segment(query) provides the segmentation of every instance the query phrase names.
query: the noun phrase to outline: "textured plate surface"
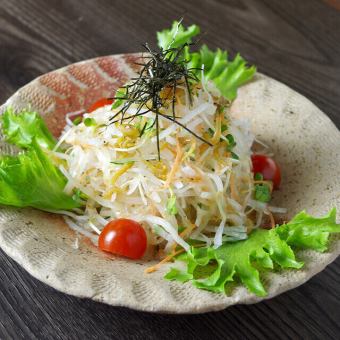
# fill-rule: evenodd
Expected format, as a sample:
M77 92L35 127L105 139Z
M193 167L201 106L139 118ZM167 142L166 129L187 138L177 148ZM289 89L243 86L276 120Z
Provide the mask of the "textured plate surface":
M81 297L86 297L113 305L125 306L140 310L175 313L197 313L223 309L233 304L258 302L263 299L248 293L244 287L236 287L230 296L212 293L194 288L190 283L183 284L166 281L162 278L169 265L164 265L159 272L144 275L144 269L153 263L137 262L105 255L85 239L81 240L79 249L74 248L75 234L66 225L61 217L31 209L19 209L0 207L0 245L6 253L14 259L36 278L63 292ZM286 86L266 76L258 75L255 80L242 88L232 107L232 114L238 117L250 117L256 136L271 147L283 173L282 189L274 195L275 204L288 208L288 218L304 208L313 215L322 215L335 205L340 211L340 177L338 171L340 164L340 133L327 116L308 100ZM98 58L74 64L39 77L18 91L0 108L1 113L8 104L17 110L30 106L43 116L54 135L58 136L64 125L65 113L88 107L95 99L112 96L113 92L133 74L136 55L119 55ZM301 284L320 271L340 254L340 238L333 238L328 252L321 254L310 251L299 252L298 257L305 261L305 267L298 271L290 270L267 274L264 279L269 298ZM1 153L8 153L13 150L10 146L0 143Z

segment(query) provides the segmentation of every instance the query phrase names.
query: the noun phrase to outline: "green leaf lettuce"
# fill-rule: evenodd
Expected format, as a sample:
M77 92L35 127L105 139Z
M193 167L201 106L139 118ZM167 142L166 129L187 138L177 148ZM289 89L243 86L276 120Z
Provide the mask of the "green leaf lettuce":
M189 46L184 49L185 57L189 62L189 68L196 69L196 75L201 78L201 68L204 67L204 76L206 80L212 80L223 96L229 100L235 99L237 95L237 89L242 85L252 79L257 70L255 66L248 67L246 62L238 53L232 61L228 56L228 52L218 49L215 51L210 50L206 45L203 45L198 52L189 53ZM180 23L176 21L172 24L171 29L166 29L157 33L158 46L163 49L174 48L179 47L186 43L190 44L192 40L200 31L199 27L196 24L186 28Z
M31 146L33 137L39 145L44 148L51 149L55 146L56 143L54 138L46 126L42 118L38 114L37 112L26 110L21 111L20 114L15 114L12 108L7 108L2 117L2 127L6 142L19 146L17 147L27 148Z
M192 25L186 28L178 21L174 21L170 29L165 29L162 31L157 33L158 46L164 50L171 48L176 48L181 46L186 43L190 44L192 42L192 38L200 33L200 28L196 25Z
M322 252L327 249L329 234L340 232L340 225L335 222L336 212L334 208L329 214L321 218L315 218L303 212L299 213L288 223L270 230L258 229L252 232L246 240L232 243L227 243L216 249L212 248L192 248L191 252L179 258L187 264L186 271L173 268L166 274L165 279L176 280L183 282L191 280L194 286L215 292L225 292L225 284L238 278L247 287L249 291L259 296L265 296L267 293L260 279L260 269L274 269L274 263L282 268L291 268L298 269L303 266L303 262L296 260L294 250L298 248L311 249Z
M79 207L79 203L63 191L66 184L66 179L59 169L55 167L49 158L42 150L38 143L33 139L30 149L15 156L2 156L0 159L0 204L18 207L26 207L28 206L44 210L68 210L74 208Z
M44 210L69 210L80 206L79 201L66 194L64 190L67 180L57 167L53 163L48 154L49 150L55 146L55 140L48 130L42 118L35 112L24 110L16 116L12 109L7 109L2 116L2 127L4 135L6 141L25 149L16 155L4 155L0 156L0 204L18 207L25 207L29 206Z

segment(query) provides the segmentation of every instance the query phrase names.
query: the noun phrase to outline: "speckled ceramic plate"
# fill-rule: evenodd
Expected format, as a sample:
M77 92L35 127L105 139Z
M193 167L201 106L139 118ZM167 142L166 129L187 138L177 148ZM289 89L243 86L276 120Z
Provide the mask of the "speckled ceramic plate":
M63 292L117 306L125 306L139 310L175 313L197 313L223 309L233 304L258 302L262 299L251 294L243 287L236 288L230 296L208 292L194 288L190 283L184 284L166 281L162 277L169 267L165 264L158 273L144 274L144 270L151 263L137 262L111 256L100 251L84 238L81 242L79 249L74 249L75 236L59 216L32 209L18 209L3 207L0 211L0 244L4 251L36 278ZM290 217L304 208L313 215L322 215L334 206L340 210L340 177L337 172L340 167L340 133L327 116L308 100L281 83L259 74L255 80L242 88L232 107L233 116L249 116L257 136L271 146L281 167L283 175L282 189L275 193L275 201L280 206L287 207ZM84 108L99 98L112 96L114 90L128 79L133 72L136 55L119 55L103 57L74 64L39 77L15 93L0 109L10 105L17 109L29 106L39 111L44 117L51 131L58 136L64 125L64 114ZM290 270L267 274L264 279L270 298L303 283L335 259L340 252L340 239L333 238L329 251L323 254L307 251L298 253L298 257L306 262L303 270ZM12 152L11 146L1 144L2 152Z

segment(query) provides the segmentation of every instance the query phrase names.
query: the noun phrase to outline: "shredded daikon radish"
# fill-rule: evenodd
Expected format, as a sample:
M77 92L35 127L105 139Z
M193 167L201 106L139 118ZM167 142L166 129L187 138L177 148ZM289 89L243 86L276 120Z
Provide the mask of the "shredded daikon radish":
M267 206L268 210L274 213L278 213L282 214L287 213L287 209L285 208L280 207L268 206L268 208Z
M133 219L141 223L147 232L149 244L158 246L167 252L177 245L189 251L187 237L218 248L223 242L246 239L250 216L254 215L251 227L255 228L261 225L263 215L269 212L284 213L285 209L254 200L252 194L253 186L251 168L251 148L255 139L248 120L237 120L229 115L229 108L225 108L222 117L219 107L220 96L217 89L211 83L204 80L202 85L195 90L190 107L186 86L178 86L178 102L176 106L176 116L181 117L177 120L197 135L211 140L215 132L217 114L221 123L221 132L215 136L221 138L211 146L196 138L185 129L161 116L159 118L161 159L158 158L155 130L152 126L142 131L142 127L155 117L151 111L140 117L134 117L127 123L110 123L110 118L118 112L119 108L113 109L109 106L104 106L90 113L83 113L84 119L89 118L95 123L88 126L83 122L75 126L69 118L81 112L67 114L65 130L52 153L54 158L59 158L59 168L68 180L64 191L71 193L76 189L81 192L81 198L85 205L84 209L77 209L76 213L61 211L68 225L78 233L88 237L95 243L103 227L112 219L121 217ZM228 143L227 134L232 134L236 142L232 151L239 157L235 159L227 149ZM125 115L131 116L137 113L137 106L131 105ZM167 208L170 201L175 199L176 213ZM181 234L180 229L195 225L189 232ZM162 114L171 115L171 108L162 108ZM66 149L64 153L57 151L59 147Z

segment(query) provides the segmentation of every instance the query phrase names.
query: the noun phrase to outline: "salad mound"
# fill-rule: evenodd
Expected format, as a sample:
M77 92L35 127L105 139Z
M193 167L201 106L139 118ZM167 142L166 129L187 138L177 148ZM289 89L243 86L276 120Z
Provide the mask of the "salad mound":
M84 114L84 121L76 126L68 126L61 140L68 145L64 153L54 153L63 163L59 168L68 180L64 191L71 194L74 189L79 189L87 196L85 214L88 220L80 225L88 229L88 221L102 228L112 219L125 217L142 223L147 233L150 245L159 245L167 252L177 245L189 251L188 238L206 245L220 246L225 241L244 239L249 231L261 225L262 215L270 213L265 204L255 202L253 198L254 179L251 170L251 147L254 137L247 122L233 120L228 114L228 108L220 103L221 99L217 91L210 90L197 83L192 94L192 104L189 106L187 89L179 85L176 90L176 112L179 122L198 135L203 136L210 145L196 137L186 130L165 119L159 119L159 136L160 158L158 158L156 128L153 124L153 112L149 112L142 116L134 117L137 107L131 106L124 117L130 117L129 122L110 124L110 117L118 112L120 108L114 109L107 105L90 113ZM171 115L171 106L162 110L163 114ZM253 219L248 217L252 213Z
M145 44L147 52L140 60L140 72L117 91L113 99L101 99L86 111L67 114L65 130L59 139L55 140L38 114L29 110L16 114L10 108L2 115L2 129L6 141L19 147L22 151L17 155L0 156L0 204L22 207L31 207L62 214L69 226L81 235L89 238L102 250L133 259L140 259L147 253L160 260L158 264L150 267L146 272L154 272L163 263L173 261L173 266L164 278L183 282L191 280L196 287L216 292L225 292L226 283L239 279L250 291L259 296L267 295L260 278L261 269L273 270L277 267L300 269L304 264L295 258L296 249L311 249L322 252L326 250L330 233L340 232L335 209L323 218L315 218L302 211L290 221L281 225L276 222L278 214L287 213L284 208L271 205L271 197L280 186L281 176L280 169L265 147L260 154L253 153L253 147L257 142L249 121L236 119L230 115L230 105L236 97L238 88L251 79L256 71L254 66L249 67L240 54L231 60L225 50L212 51L205 45L195 52L191 52L194 38L200 31L196 24L186 28L179 22L174 22L171 28L157 33L159 49L155 51Z

